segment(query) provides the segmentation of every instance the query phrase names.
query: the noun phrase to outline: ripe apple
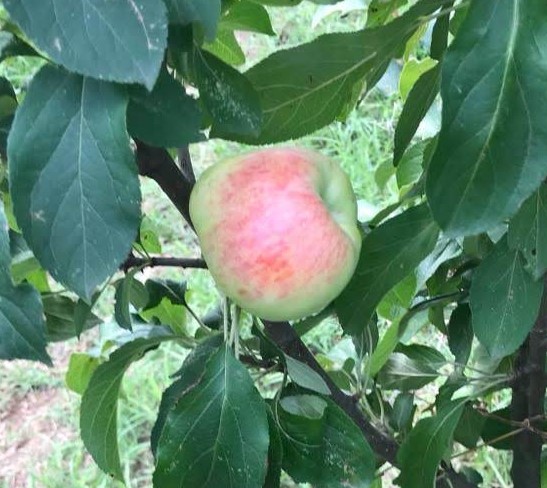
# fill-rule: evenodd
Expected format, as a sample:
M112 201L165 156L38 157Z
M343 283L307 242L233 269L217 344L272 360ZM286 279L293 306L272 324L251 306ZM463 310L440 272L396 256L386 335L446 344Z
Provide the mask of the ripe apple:
M335 162L313 151L297 148L272 148L254 152L223 161L208 168L199 179L192 192L190 202L190 214L200 242L204 259L219 288L236 303L251 313L268 320L296 320L320 311L340 293L354 273L361 246L361 236L357 226L357 204L349 178Z

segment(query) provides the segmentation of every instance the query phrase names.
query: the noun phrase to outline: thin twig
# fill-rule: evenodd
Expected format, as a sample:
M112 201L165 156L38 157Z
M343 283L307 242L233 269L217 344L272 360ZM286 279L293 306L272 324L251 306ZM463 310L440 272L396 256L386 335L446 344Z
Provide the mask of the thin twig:
M199 269L207 269L207 264L202 258L187 258L165 257L155 257L143 258L137 257L131 254L124 262L121 267L124 271L135 267L175 267Z

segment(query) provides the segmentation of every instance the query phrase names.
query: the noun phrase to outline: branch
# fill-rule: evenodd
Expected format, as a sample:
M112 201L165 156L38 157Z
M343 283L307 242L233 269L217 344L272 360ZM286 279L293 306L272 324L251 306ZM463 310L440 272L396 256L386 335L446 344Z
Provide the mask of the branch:
M138 140L134 140L137 147L136 158L140 174L155 180L182 215L189 225L193 228L191 221L189 210L189 197L194 183L186 179L178 166L165 149L150 146Z
M513 392L511 408L511 417L514 422L523 422L531 427L521 431L513 440L513 463L511 469L511 475L515 488L541 488L541 455L543 440L541 435L546 385L544 372L546 363L547 341L547 277L544 277L544 289L539 313L533 328L524 344L520 348L515 367L515 375L520 379L512 384Z
M130 254L120 268L126 271L131 268L138 267L159 267L157 266L172 267L191 268L200 269L207 269L207 264L203 259L197 258L186 258L164 257L158 257L140 258Z
M395 440L375 426L366 418L353 397L346 394L336 385L327 373L320 365L293 328L288 322L272 322L263 320L267 334L286 354L304 363L320 375L330 389L332 399L355 423L360 429L377 456L395 466L398 466L397 455L399 445ZM442 477L437 480L437 488L477 488L474 484L470 483L461 475L456 472L446 463L443 467Z
M375 426L365 417L352 397L347 395L337 387L306 346L292 327L288 322L275 322L263 321L268 335L284 353L306 364L322 377L331 391L332 398L336 403L356 424L361 430L377 456L393 465L397 465L397 453L399 446L396 441ZM176 164L165 149L151 147L137 140L137 157L141 174L153 178L172 201L192 227L188 210L190 193L193 185L192 181L185 178L191 164L189 155L185 153L187 167L184 173ZM465 477L457 473L449 465L444 465L442 475L437 481L437 488L477 488L474 484L468 482Z

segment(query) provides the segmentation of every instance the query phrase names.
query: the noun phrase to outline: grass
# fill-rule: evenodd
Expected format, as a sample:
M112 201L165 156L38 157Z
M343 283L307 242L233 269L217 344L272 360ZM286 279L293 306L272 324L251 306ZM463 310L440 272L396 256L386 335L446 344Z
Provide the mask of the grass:
M10 408L15 410L7 425L15 426L23 422L31 424L38 438L45 439L49 434L55 438L44 455L37 446L28 444L29 459L25 458L25 447L20 448L18 478L3 478L0 469L0 488L59 488L68 486L76 488L117 488L122 486L101 472L86 453L78 434L79 396L65 389L64 378L69 352L73 349L81 350L91 345L94 337L91 333L84 343L71 342L49 348L56 359L56 367L52 369L22 361L10 362L0 370L0 428L4 412ZM378 166L391 157L394 125L401 108L397 98L388 98L373 90L343 122L337 122L297 142L336 158L350 176L358 198L373 206L380 206L396 197L392 187L381 190L376 185L374 174ZM164 345L159 350L151 352L128 370L123 383L123 394L119 404L119 441L125 479L129 488L149 487L153 465L149 447L149 434L155 420L162 392L169 383L169 375L179 367L186 354L185 350L173 345ZM245 49L251 62L264 56L273 49L309 41L321 33L351 30L363 24L363 12L352 13L342 18L332 15L311 29L316 7L304 2L298 9L273 9L272 18L278 37L268 38L252 35L246 36ZM164 255L195 256L199 251L195 239L175 209L152 181L142 180L143 209L161 240ZM219 298L209 274L202 271L146 270L154 275L187 281L189 304L200 314L206 313ZM472 462L479 467L485 479L485 487L508 486L508 455L492 449L483 449ZM217 160L247 149L224 140L192 145L191 151L197 174ZM305 335L305 341L315 350L328 355L341 341L341 329L335 321L328 320ZM24 88L41 63L27 57L2 63L2 74L12 81L17 90ZM4 437L0 429L0 451L28 440L14 427ZM112 313L111 292L101 304L100 313L106 317ZM22 410L18 407L24 399L34 400L34 409ZM287 476L283 486L287 488L295 486ZM41 461L37 464L32 456L42 453ZM44 406L43 400L52 400Z

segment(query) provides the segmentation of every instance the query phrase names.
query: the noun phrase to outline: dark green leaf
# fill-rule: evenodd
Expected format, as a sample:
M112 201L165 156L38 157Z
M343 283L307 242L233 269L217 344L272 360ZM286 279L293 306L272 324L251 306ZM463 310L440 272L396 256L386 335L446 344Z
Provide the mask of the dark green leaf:
M126 275L126 277L117 284L114 300L115 300L114 317L119 326L128 330L132 330L132 321L130 308L130 304L134 304L134 297L142 293L145 296L141 303L142 307L135 307L138 308L142 308L149 302L147 290L143 287L145 286L133 277L137 274L141 269L135 268Z
M471 2L467 16L443 61L441 94L443 99L442 127L436 151L430 166L427 181L427 194L434 218L450 236L475 234L488 230L516 212L521 203L536 190L547 174L547 114L543 108L547 103L547 59L538 47L547 44L547 32L544 28L544 19L547 15L547 3L542 0L492 0Z
M158 79L151 93L141 87L135 87L131 92L131 100L128 106L127 117L128 130L132 136L154 146L167 147L177 147L204 140L204 136L200 131L202 115L196 100L187 95L182 85L169 75L166 69L162 69Z
M421 17L431 13L441 5L442 0L425 0L412 7L402 16L386 26L349 33L326 34L311 42L297 47L276 52L249 70L247 75L259 94L264 116L263 130L258 138L245 138L244 142L255 144L271 143L303 136L332 122L347 109L348 102L355 99L355 85L366 83L367 89L373 87L385 72L391 59L399 55L406 42L420 25Z
M420 76L410 91L396 126L394 141L394 154L393 165L398 165L405 151L415 134L422 120L425 116L433 103L438 93L440 85L440 64L438 64Z
M99 359L84 353L73 353L70 357L68 368L65 378L66 384L69 389L82 396L88 385L92 375L99 365Z
M148 293L149 300L144 308L147 310L158 306L163 299L165 298L175 305L186 305L186 300L185 296L187 289L186 282L182 281L149 279L145 282L145 287Z
M318 488L324 488L337 486L368 487L374 475L375 467L375 456L356 424L331 400L307 395L297 395L283 398L282 403L277 409L277 419L281 426L281 435L283 446L283 468L296 482L307 482Z
M258 96L249 80L237 70L206 51L196 50L194 54L194 63L198 88L202 99L213 120L211 131L211 137L228 137L232 135L257 135L260 131L262 120L262 112Z
M81 325L81 330L78 330L75 323L75 317L78 306L78 302L66 296L54 294L54 295L43 296L42 300L46 319L47 339L50 342L66 341L77 336L82 332L90 329L101 323L101 320L91 312L86 316L85 321Z
M221 26L232 30L247 31L260 33L268 35L275 35L268 12L264 7L251 1L243 0L235 3L229 8L227 13L222 19Z
M480 435L484 441L496 449L507 450L512 450L513 448L514 435L519 428L515 426L511 425L511 407L506 407L506 408L495 410L487 417Z
M51 360L46 350L45 326L43 318L43 311L40 296L32 286L25 284L15 287L12 281L10 269L11 265L10 244L7 223L4 212L3 205L0 201L0 359L25 359L41 361L51 366Z
M88 303L82 299L78 299L74 308L74 313L73 317L74 327L76 332L76 336L79 337L86 328L87 322L95 316L92 313L92 309L100 295L98 291L92 298L91 303Z
M283 450L280 433L271 410L268 407L267 414L268 412L269 436L270 440L268 453L267 472L263 488L280 488L280 481L282 466Z
M444 54L448 44L448 38L450 22L450 13L447 13L436 20L432 31L430 53L431 57L437 60L441 60ZM454 5L454 1L452 0L445 5L444 9L449 9Z
M222 347L210 357L203 374L195 386L181 396L166 418L156 451L157 464L154 474L154 484L163 488L189 486L217 488L220 480L224 480L224 486L243 488L260 488L265 478L268 449L268 423L265 403L256 390L247 370L234 357L229 349Z
M315 371L311 369L308 365L297 360L287 355L284 355L285 360L289 377L298 385L304 388L326 395L330 395L331 393L329 388L321 376Z
M34 79L23 103L18 109L8 143L10 180L15 214L28 244L43 266L57 279L84 298L89 298L96 287L117 270L119 265L127 255L138 232L140 213L140 192L136 166L125 126L126 96L120 87L71 74L46 65Z
M412 422L416 408L414 404L414 396L412 393L402 392L395 399L391 415L389 419L390 424L393 429L398 432L404 432L408 430L412 427Z
M454 432L454 440L466 447L470 449L476 446L481 434L486 418L474 409L470 404L466 404L463 411L462 415Z
M197 23L202 26L208 40L214 40L221 12L221 0L164 0L167 6L169 17L169 22L184 25L191 23Z
M527 267L535 278L538 279L547 271L547 184L542 184L538 190L529 198L526 200L517 213L510 221L508 232L508 244L511 249L519 249L524 256L527 262Z
M473 338L473 332L471 320L471 311L468 304L464 303L458 305L456 309L452 312L448 325L448 344L452 354L454 354L456 362L465 365L469 359Z
M15 35L4 30L0 32L0 59L2 61L11 57L22 56L40 56L31 46Z
M447 404L434 416L420 420L408 435L398 451L397 458L400 464L401 473L396 482L403 488L434 487L437 469L449 445L452 436L462 414L464 405L464 401L455 401Z
M99 79L126 83L137 82L145 85L151 90L159 71L166 45L167 28L165 7L161 0L149 0L137 3L131 0L114 2L105 1L71 0L43 0L37 3L33 0L5 0L4 5L11 17L37 46L54 61L72 71Z
M432 220L426 204L410 209L377 227L364 239L360 257L355 274L347 287L335 301L335 308L345 331L354 334L362 330L371 318L376 307L386 293L411 272L434 248L439 232L438 228Z
M179 399L199 383L205 372L207 363L211 357L219 348L223 342L222 335L217 335L197 345L188 356L185 360L182 367L175 375L178 379L163 392L162 398L158 414L151 435L151 450L156 457L158 442L164 427L167 416L174 407Z
M501 358L515 351L522 343L533 326L539 310L543 288L542 283L534 281L524 267L524 260L518 250L510 250L507 245L507 239L505 237L497 243L493 251L479 266L474 273L470 293L470 301L473 329L476 336L486 348L492 357Z
M131 363L141 358L146 351L156 347L162 342L170 339L169 335L147 339L137 339L124 345L113 353L107 362L103 363L95 370L83 395L80 411L80 433L85 446L99 467L116 479L123 481L123 476L120 464L117 433L117 402L123 375Z

